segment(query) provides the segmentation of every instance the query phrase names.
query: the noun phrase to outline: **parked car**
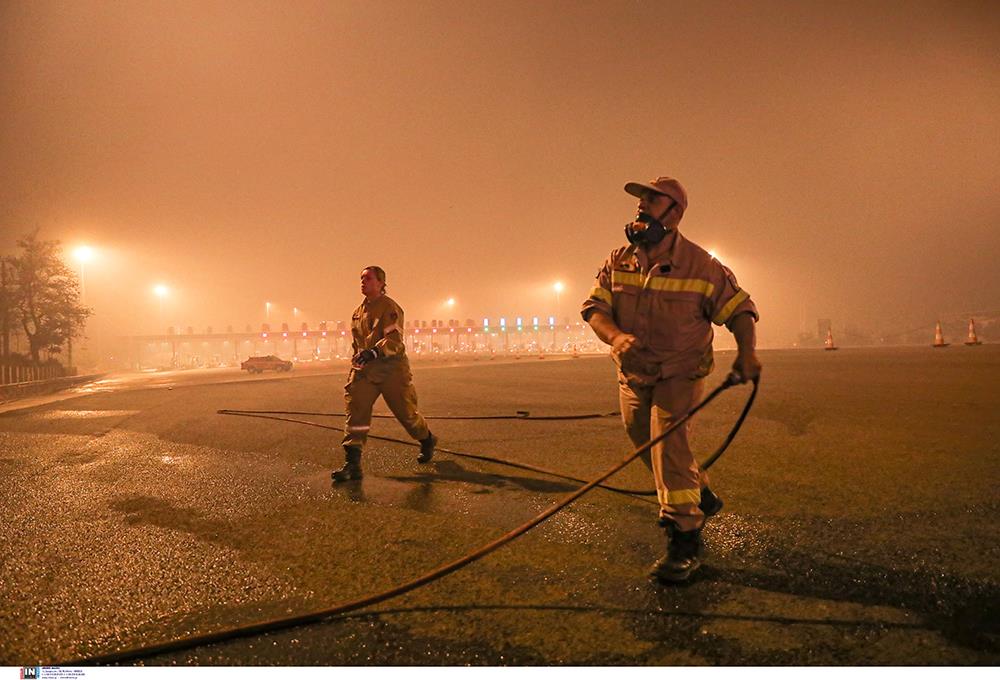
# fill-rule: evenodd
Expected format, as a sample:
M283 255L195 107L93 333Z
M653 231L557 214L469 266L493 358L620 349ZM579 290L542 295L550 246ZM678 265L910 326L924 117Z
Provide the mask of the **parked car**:
M261 373L266 370L272 369L278 371L291 371L293 365L291 361L283 360L276 356L272 355L262 356L250 357L240 365L240 370L246 370L250 373Z

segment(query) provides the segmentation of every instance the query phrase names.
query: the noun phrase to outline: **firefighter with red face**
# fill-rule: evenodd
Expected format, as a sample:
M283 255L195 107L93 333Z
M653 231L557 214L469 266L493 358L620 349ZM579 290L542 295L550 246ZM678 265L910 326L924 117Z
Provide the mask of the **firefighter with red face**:
M437 439L430 431L425 420L417 409L417 397L402 335L403 311L398 304L386 295L386 274L380 266L370 266L361 271L361 291L365 299L352 315L353 356L348 381L345 387L345 402L347 421L343 442L345 465L331 474L334 483L362 479L361 457L363 447L370 429L374 402L381 395L398 421L422 447L417 462L429 463L434 455Z
M686 191L675 178L660 177L648 183L629 182L624 190L639 199L636 219L625 228L629 245L614 249L599 271L591 293L582 306L582 315L600 339L612 347L611 355L618 369L620 407L626 431L636 448L665 431L674 421L684 416L702 397L704 378L714 369L712 324L726 326L735 336L739 350L732 367L743 381L757 379L762 369L755 350L756 307L728 268L680 233L677 227L689 203ZM652 567L651 575L664 582L683 582L699 567L702 548L701 531L706 519L721 510L722 502L709 488L708 474L700 468L689 448L690 420L642 456L652 472L660 504L659 519L667 534L667 554Z

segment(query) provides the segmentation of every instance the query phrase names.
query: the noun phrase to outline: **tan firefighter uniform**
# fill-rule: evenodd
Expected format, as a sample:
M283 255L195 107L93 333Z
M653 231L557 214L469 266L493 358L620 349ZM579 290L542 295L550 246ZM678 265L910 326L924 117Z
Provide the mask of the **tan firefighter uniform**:
M403 323L403 311L395 301L383 294L373 301L366 300L353 312L352 319L353 353L356 354L367 349L376 349L380 356L361 367L351 369L345 389L345 407L347 418L343 445L363 447L371 425L373 405L380 394L396 418L415 440L425 440L430 434L425 420L417 409L417 397L402 335Z
M623 362L613 353L618 370L620 405L625 429L636 448L658 435L699 401L703 391L703 378L713 370L713 324L728 325L738 313L750 313L757 319L756 306L739 286L731 271L675 229L673 246L658 262L648 262L644 250L631 245L614 250L601 268L588 299L581 305L584 320L597 310L609 316L623 332L634 335L641 343ZM674 523L681 532L699 529L705 521L699 506L701 488L708 485L707 473L700 470L688 444L690 420L643 457L652 470L660 504L660 518Z

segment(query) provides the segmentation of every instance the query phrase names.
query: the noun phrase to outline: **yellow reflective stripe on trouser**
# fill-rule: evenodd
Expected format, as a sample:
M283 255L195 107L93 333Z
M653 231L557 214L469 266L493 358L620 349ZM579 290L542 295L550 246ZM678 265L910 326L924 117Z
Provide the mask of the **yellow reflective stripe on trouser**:
M594 298L604 302L610 305L613 301L611 292L608 290L596 284L592 289L589 296L590 298Z
M662 277L651 277L649 284L649 288L654 290L678 292L694 292L710 297L714 291L714 285L709 281L701 279L681 279Z
M701 497L701 493L700 489L688 489L669 491L662 489L658 489L658 498L661 506L674 506L686 504L696 504L700 503Z
M725 304L714 318L713 322L719 325L725 324L729 319L736 307L749 298L749 294L742 290L740 290Z

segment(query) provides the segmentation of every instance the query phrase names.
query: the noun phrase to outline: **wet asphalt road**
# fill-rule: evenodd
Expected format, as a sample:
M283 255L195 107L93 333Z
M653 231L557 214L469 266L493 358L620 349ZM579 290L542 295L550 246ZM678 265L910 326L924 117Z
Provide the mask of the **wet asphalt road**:
M706 528L707 562L688 585L667 588L647 582L643 573L664 549L654 507L646 501L597 490L520 539L443 580L368 610L307 626L149 658L146 664L437 664L997 664L1000 660L1000 540L997 489L1000 454L1000 346L761 353L766 369L757 405L732 448L713 469L713 486L727 506ZM471 551L532 517L578 485L539 474L440 454L428 467L415 463L416 448L370 440L363 482L331 488L328 471L340 462L339 433L302 425L217 415L217 408L340 411L344 372L335 368L248 379L233 371L156 378L155 384L123 381L98 391L0 416L0 665L48 664L328 607L397 585ZM587 413L618 408L613 372L607 357L574 360L415 366L415 381L425 415ZM432 421L444 447L516 459L590 479L629 450L618 420L607 418L576 421ZM694 445L706 452L724 436L748 392L740 387L725 393L695 424ZM612 481L630 487L651 487L646 470L636 462ZM407 438L395 421L377 419L372 433ZM709 387L718 384L731 355L721 354ZM311 419L340 426L341 417Z

